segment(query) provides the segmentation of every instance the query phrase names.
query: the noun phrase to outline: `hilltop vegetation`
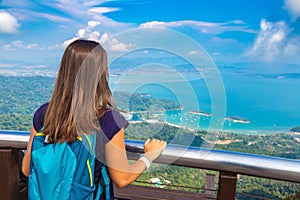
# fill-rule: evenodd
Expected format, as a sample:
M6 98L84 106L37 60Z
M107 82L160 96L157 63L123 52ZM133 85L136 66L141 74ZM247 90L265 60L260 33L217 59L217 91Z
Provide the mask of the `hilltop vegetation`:
M277 134L255 135L247 135L235 133L224 133L218 140L231 140L232 142L228 144L224 145L216 144L215 148L227 150L231 151L244 152L248 153L280 157L287 158L296 159L300 159L300 144L295 138L292 134L286 133Z
M31 122L34 111L43 103L50 99L53 86L54 82L54 78L44 77L8 77L0 76L0 129L12 129L25 131L29 131L31 127Z
M117 105L119 109L126 111L133 112L154 110L160 111L171 110L175 110L180 109L180 104L172 101L157 98L153 98L148 94L132 94L125 92L120 91L116 91L113 95Z
M34 111L43 103L50 99L55 79L47 77L6 77L0 76L0 129L21 130L29 131L31 127L31 122ZM283 157L287 158L300 159L300 144L294 137L294 135L286 133L267 135L247 135L235 133L223 133L216 142L214 148L218 149L274 156ZM162 121L158 123L133 123L125 130L126 138L133 139L144 140L149 137L153 137L166 140L170 143L177 143L200 147L204 144L206 135L211 133L204 131L193 132L187 129L180 129L176 127L168 125ZM295 191L299 191L300 185L291 183L245 176L240 176L238 182L238 192L261 196L272 199L296 199L300 194ZM141 176L138 180L147 182L150 178L157 177L162 177L170 181L172 185L182 185L195 187L185 190L200 192L203 190L197 188L205 188L205 173L212 173L218 175L218 173L205 170L164 165L154 164L154 170ZM120 109L128 111L145 111L153 109L162 108L166 110L179 109L179 104L166 100L151 98L148 96L136 94L132 95L124 92L116 92L114 95ZM238 199L256 199L239 195ZM298 127L292 131L299 132ZM171 188L180 189L173 186Z

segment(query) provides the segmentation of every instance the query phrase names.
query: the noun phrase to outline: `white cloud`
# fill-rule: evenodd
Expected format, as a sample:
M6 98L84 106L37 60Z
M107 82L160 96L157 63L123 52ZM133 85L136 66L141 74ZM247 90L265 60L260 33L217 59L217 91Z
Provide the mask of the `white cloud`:
M62 45L60 44L52 45L43 49L57 49L64 48L73 41L79 38L94 40L101 42L107 40L108 34L115 34L135 27L136 25L128 23L117 22L103 15L105 13L119 10L119 8L101 6L106 2L111 0L60 0L54 1L48 0L36 2L34 4L29 0L25 0L21 2L15 1L4 1L2 5L9 8L9 12L15 16L19 20L25 23L32 22L36 22L40 20L49 21L59 23L59 28L65 29L71 26L76 27L82 27L82 22L87 24L87 26L78 30L71 39L66 40ZM41 12L32 10L32 6L39 6L42 8L48 8ZM0 33L2 31L0 26Z
M102 7L95 7L91 8L87 11L93 13L102 14L110 12L117 11L120 9L116 8Z
M148 22L140 24L140 28L167 28L167 24L168 25L166 22L152 21L153 22Z
M191 26L208 27L216 27L222 24L220 23L212 23L199 21L187 20L184 20L182 21L163 22L157 21L147 22L140 25L141 28L163 28L172 27L187 26Z
M241 20L234 20L229 22L232 22L230 23L237 24L245 24L245 22Z
M44 20L53 22L64 23L73 21L71 19L60 15L56 13L49 13L31 10L33 9L30 7L16 7L18 8L13 7L8 9L11 14L15 16L15 18L16 18L23 23L26 22L34 22L42 20Z
M86 33L86 29L79 29L77 32L76 36L79 38L83 38L84 37Z
M19 29L20 25L15 17L9 13L3 10L0 10L0 33L12 34L18 32L18 27Z
M59 0L53 1L49 0L33 2L29 0L22 0L22 2L16 1L11 1L7 0L7 1L2 2L2 5L9 8L9 11L16 16L19 20L24 21L36 21L41 19L45 19L53 22L66 23L72 23L73 27L75 23L79 23L93 19L99 21L109 21L109 19L102 14L106 13L119 10L119 8L101 6L104 3L111 0ZM33 5L35 7L47 8L42 10L44 12L36 11L32 10ZM98 20L101 18L103 20Z
M54 77L56 76L56 72L54 70L50 70L47 65L27 65L14 64L0 63L0 75L9 76L47 76Z
M104 43L108 40L109 36L108 33L105 33L101 36L100 43Z
M18 47L23 47L23 42L20 40L16 40L18 41L13 41L12 44L13 46Z
M99 41L98 42L100 41L100 32L96 31L92 31L94 32L91 32L87 38L89 40Z
M296 20L299 16L300 18L300 1L298 0L285 0L285 7L288 11L294 20Z
M68 45L63 44L62 45L56 44L55 45L47 47L48 48L42 48L41 50L47 49L48 50L55 50L64 48L64 47ZM70 40L71 41L68 43L69 42L68 41L64 41L69 44L69 43L71 43L71 42L75 40L76 39L72 40L72 41Z
M261 61L270 62L276 61L278 59L282 59L285 57L293 56L299 49L299 42L298 38L292 37L290 33L291 30L284 21L274 22L276 23L267 22L264 18L259 25L261 29L257 36L253 45L250 49L247 50L246 55L249 56L254 57L261 60Z
M66 47L74 41L80 38L78 37L72 37L74 38L64 41L62 45L55 45L48 48L50 50L63 47Z
M39 46L36 44L28 44L27 46L26 44L26 49L33 49Z
M129 49L135 45L131 44L126 44L118 41L118 40L114 38L108 42L109 50L115 52L125 52L129 50Z
M132 28L136 28L136 26L135 24L127 23L118 22L113 20L109 18L104 16L101 14L89 13L93 16L93 20L99 21L101 24L101 32L107 32L113 34L115 34L132 29Z
M2 50L3 49L6 51L16 51L16 47L15 49L11 44L6 44L2 46Z
M77 39L84 39L93 40L99 42L101 38L100 37L100 32L92 30L101 24L100 22L96 21L88 21L87 26L84 28L79 29L76 34L76 36L63 42L63 45L61 46L65 47L69 45L71 43Z
M219 52L215 52L211 55L216 56L218 56L222 54Z
M86 16L86 10L87 10L86 6L82 5L82 4L80 1L76 0L58 0L56 1L40 1L40 4L47 6L60 11L70 16L77 17L81 16L82 17Z
M107 33L103 33L102 36L100 32L95 30L98 26L102 24L101 22L97 21L89 21L86 27L84 28L79 29L74 37L68 40L64 41L61 47L65 47L67 46L75 40L80 38L82 39L86 39L95 41L101 43L101 44L107 42L107 41L109 37L109 34ZM113 40L108 41L108 45L109 51L118 52L123 52L127 51L132 47L135 45L131 44L127 44L120 42L116 39L111 39ZM60 47L58 46L54 46L50 49L54 49Z
M300 39L298 38L292 38L286 45L283 50L284 54L290 56L299 57L300 47Z
M104 3L108 1L112 1L110 0L86 0L88 1L84 1L83 0L82 5L92 7L103 4Z
M12 41L10 44L6 44L2 46L3 49L13 51L11 50L15 51L15 50L24 48L29 49L36 49L38 46L38 44L24 44L23 41L19 40L14 40L16 41Z
M230 21L222 23L214 23L201 21L187 20L184 20L180 21L173 21L169 22L155 21L147 22L143 23L138 27L143 28L163 28L161 29L168 28L173 28L182 27L186 26L196 28L194 29L199 29L202 33L211 34L216 34L221 33L227 31L240 31L252 33L255 33L255 31L248 28L242 20L238 20Z
M173 21L169 22L155 21L147 22L140 24L139 28L162 28L160 29L173 28L183 27L185 26L192 27L198 29L203 33L213 33L220 32L222 24L220 23L213 23L198 21L188 20L185 20L181 21Z
M59 16L54 14L50 14L38 12L37 12L33 14L37 17L39 17L44 18L50 21L55 22L70 22L71 20L67 18Z
M192 50L188 52L188 54L193 55L200 54L200 52L195 50Z
M101 24L101 22L97 21L88 21L88 29L92 29Z

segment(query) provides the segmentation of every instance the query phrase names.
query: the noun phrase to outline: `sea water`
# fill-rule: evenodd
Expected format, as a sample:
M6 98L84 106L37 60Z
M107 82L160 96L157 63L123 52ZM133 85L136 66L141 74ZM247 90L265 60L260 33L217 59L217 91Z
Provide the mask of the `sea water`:
M241 132L250 134L288 132L292 127L300 125L300 100L299 79L295 78L273 77L268 78L264 77L239 74L236 73L232 74L222 74L223 85L225 90L225 116L220 121L223 130L228 131ZM202 129L206 130L212 128L211 121L212 116L206 116L202 114L198 114L190 111L201 111L212 114L212 104L211 93L216 91L210 91L204 79L185 81L185 84L181 81L174 81L162 83L151 82L142 84L137 87L135 82L125 83L122 88L136 88L127 91L134 93L146 93L153 97L171 100L179 103L184 108L181 110L166 110L164 119L169 123L194 129ZM239 122L231 120L223 120L233 116L248 120L245 122ZM224 105L215 105L216 109L221 106L223 110Z

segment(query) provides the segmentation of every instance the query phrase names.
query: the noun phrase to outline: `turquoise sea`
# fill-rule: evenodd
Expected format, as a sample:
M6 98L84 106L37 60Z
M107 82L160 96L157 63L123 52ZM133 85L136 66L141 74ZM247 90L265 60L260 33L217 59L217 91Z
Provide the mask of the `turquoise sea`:
M250 134L262 134L287 132L292 128L300 125L300 80L298 76L285 75L257 75L233 73L221 73L222 78L225 90L225 117L238 117L246 120L250 123L235 122L231 120L225 120L222 129L225 131L240 132ZM208 116L190 113L192 111L204 111L202 112L213 114L212 107L212 101L210 93L216 91L209 91L204 79L200 79L189 81L182 81L150 82L136 82L122 83L122 89L134 93L144 93L149 94L153 97L161 98L179 102L185 109L174 111L166 111L163 119L170 123L195 129L210 129L212 116ZM216 110L224 105L215 105Z

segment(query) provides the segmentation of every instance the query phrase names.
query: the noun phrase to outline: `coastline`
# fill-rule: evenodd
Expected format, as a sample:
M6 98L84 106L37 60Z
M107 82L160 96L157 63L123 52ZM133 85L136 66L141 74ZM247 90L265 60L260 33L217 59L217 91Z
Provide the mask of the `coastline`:
M226 133L235 133L251 135L262 135L279 134L286 133L286 134L290 133L290 129L293 127L281 127L277 126L275 127L271 126L267 127L252 127L246 126L250 123L240 123L236 122L235 124L239 124L239 126L234 127L231 125L224 122L224 124L221 130L217 130ZM129 122L133 124L138 123L145 123L143 122L150 123L164 123L167 125L181 129L184 129L193 132L201 131L205 131L209 132L210 131L214 131L209 129L209 121L206 121L207 124L203 124L202 128L198 126L197 128L189 126L188 122L183 125L182 121L180 125L177 121L171 120L170 121L165 119L164 120L150 119L135 120L131 120L127 118Z
M175 124L165 121L164 123L170 126L172 126L180 129L184 129L192 132L195 132L199 129L193 129L186 126L183 126Z
M290 129L289 127L285 127L279 128L281 127L277 127L272 129L268 128L262 129L264 128L258 129L260 128L254 129L227 129L223 128L221 131L221 132L226 133L235 133L251 135L263 135L280 134L284 133L288 134L290 133ZM193 132L201 131L205 131L209 132L211 130L207 129L203 129L197 128L196 129L186 126L184 126L173 123L166 121L164 121L165 124L178 128L187 130ZM149 123L156 123L153 121L146 121Z
M127 119L132 123L144 123L142 122L151 123L158 123L157 120L159 120L159 123L164 123L171 126L181 129L187 130L191 132L204 131L210 132L211 131L218 131L224 133L234 133L252 135L259 135L282 134L288 134L293 126L277 126L274 124L267 126L256 126L255 123L252 123L247 119L236 116L228 116L224 118L223 124L219 124L215 126L211 125L211 118L210 113L199 111L188 111L183 113L177 110L173 110L165 113L161 115L156 115L149 118L148 117L142 118L138 120L129 120L134 114L128 113Z

